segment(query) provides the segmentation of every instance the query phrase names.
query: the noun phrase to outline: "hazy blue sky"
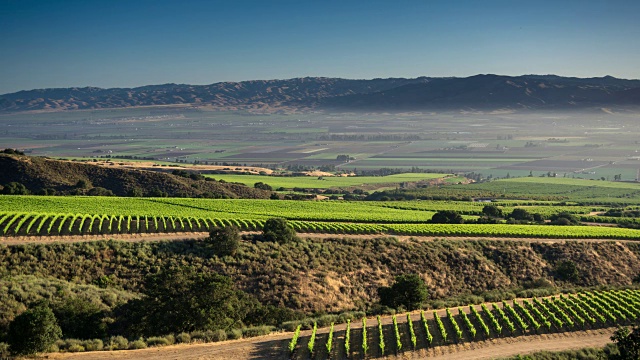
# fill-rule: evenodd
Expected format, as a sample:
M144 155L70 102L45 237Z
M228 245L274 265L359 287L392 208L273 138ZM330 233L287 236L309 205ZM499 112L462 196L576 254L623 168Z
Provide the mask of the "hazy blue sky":
M516 0L494 1L390 1L314 0L207 1L31 0L0 0L0 94L24 89L77 86L126 87L165 83L211 84L215 82L317 76L356 78L434 76L466 76L481 73L516 75L534 73L587 77L608 75L640 79L640 0L522 1Z

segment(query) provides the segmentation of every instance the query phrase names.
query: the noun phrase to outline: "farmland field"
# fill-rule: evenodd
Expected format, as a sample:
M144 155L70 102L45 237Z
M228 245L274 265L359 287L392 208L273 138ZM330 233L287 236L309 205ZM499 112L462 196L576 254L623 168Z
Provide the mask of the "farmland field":
M377 114L254 114L246 112L219 112L200 109L167 107L155 109L146 108L81 111L40 114L4 114L0 116L6 130L0 134L0 140L5 146L24 149L34 155L71 158L110 157L124 156L151 159L159 162L258 165L281 167L297 166L310 167L334 167L339 170L356 171L390 168L409 170L416 167L444 172L475 172L494 177L537 175L552 172L562 176L612 180L617 174L625 181L635 181L639 170L636 115L632 113L513 113L505 114L407 113L383 115ZM353 158L348 162L338 161L336 156L346 154Z
M274 189L281 188L291 189L296 187L300 188L321 189L352 187L368 185L379 185L383 184L392 185L407 182L416 182L444 178L447 176L443 174L413 173L404 173L385 176L359 176L355 177L339 176L303 177L279 176L243 175L225 174L205 175L218 180L223 180L227 182L236 182L251 186L258 182L263 182L269 185Z
M482 203L436 201L414 202L356 202L336 201L326 202L302 201L189 199L175 198L125 198L109 197L96 201L96 197L80 197L2 196L0 200L0 226L3 235L43 235L163 232L190 231L205 231L216 226L235 226L245 231L260 230L265 220L271 217L281 217L289 220L295 231L343 234L385 234L427 236L476 236L499 237L578 238L640 239L640 230L607 227L495 224L428 224L435 211L455 209L471 220L482 214ZM561 212L585 215L594 210L603 210L604 208L580 206L547 206L511 203L505 203L503 207L506 211L521 207L533 213L547 216ZM16 213L15 209L30 209Z

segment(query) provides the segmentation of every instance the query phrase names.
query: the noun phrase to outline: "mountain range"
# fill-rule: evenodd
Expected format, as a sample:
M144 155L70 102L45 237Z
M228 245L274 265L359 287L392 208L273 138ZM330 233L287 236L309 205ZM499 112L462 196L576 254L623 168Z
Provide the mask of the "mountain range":
M463 110L532 109L577 109L619 106L640 106L640 80L619 79L610 76L590 78L563 77L554 75L525 75L519 76L478 75L464 78L453 77L443 78L420 77L411 79L398 78L359 80L319 77L311 77L280 80L257 80L238 82L224 82L207 85L170 84L145 86L133 88L109 88L83 87L40 89L0 95L0 112L119 108L142 106L175 105L204 106L223 109L262 108L276 109L287 108L302 110L315 109L341 111Z

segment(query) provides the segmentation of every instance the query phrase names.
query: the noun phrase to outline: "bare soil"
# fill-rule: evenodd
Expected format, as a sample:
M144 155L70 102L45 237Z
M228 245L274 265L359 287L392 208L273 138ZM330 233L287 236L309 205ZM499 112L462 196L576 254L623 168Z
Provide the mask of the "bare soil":
M268 174L272 174L273 170L266 168L246 166L235 166L227 165L229 166L217 165L200 165L180 166L179 164L166 166L162 166L155 162L151 161L128 161L115 158L115 159L109 161L85 162L88 164L112 168L132 169L158 171L163 170L193 170L197 171L200 170L204 171L209 170L223 170L231 168L232 169L241 168L241 171L249 172L255 174L262 172ZM178 153L172 153L174 156Z
M593 347L602 347L611 342L610 338L615 328L591 330L563 333L523 336L512 338L502 338L423 349L416 351L406 351L396 355L385 356L384 358L457 360L462 359L494 359L542 351L555 351ZM236 360L251 359L288 359L286 347L292 333L279 333L256 338L236 340L216 343L167 346L140 350L120 351L108 351L66 354L49 354L48 358L59 359L155 359L161 360L170 359L232 359ZM340 337L335 343L342 343Z

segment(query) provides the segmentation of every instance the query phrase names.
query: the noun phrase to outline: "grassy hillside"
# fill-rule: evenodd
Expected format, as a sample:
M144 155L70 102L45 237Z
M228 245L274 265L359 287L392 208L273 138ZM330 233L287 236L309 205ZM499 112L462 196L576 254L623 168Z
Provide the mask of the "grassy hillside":
M197 180L186 177L154 172L119 169L112 169L89 164L64 161L35 157L0 154L0 185L6 185L12 182L22 183L31 193L49 192L53 191L59 194L86 194L93 188L103 188L109 190L115 195L124 196L136 192L141 196L163 193L168 196L189 197L238 198L267 198L270 192L252 188L237 184L227 184L214 181ZM83 185L77 186L80 181Z
M193 240L166 242L136 243L109 241L83 243L0 246L0 278L16 275L29 275L45 278L54 278L79 284L94 284L137 293L144 275L157 272L163 265L186 265L202 271L211 271L231 277L239 288L253 295L264 304L280 305L307 312L335 312L347 310L368 310L377 301L376 288L388 285L397 274L418 273L426 280L432 301L457 296L480 294L487 291L516 292L549 282L561 287L615 285L629 285L640 271L640 245L635 243L593 242L537 243L510 241L456 241L446 240L427 242L380 239L353 239L303 240L288 244L242 242L236 256L217 257L203 241ZM563 261L570 261L576 264L579 276L570 282L560 281L555 267Z

